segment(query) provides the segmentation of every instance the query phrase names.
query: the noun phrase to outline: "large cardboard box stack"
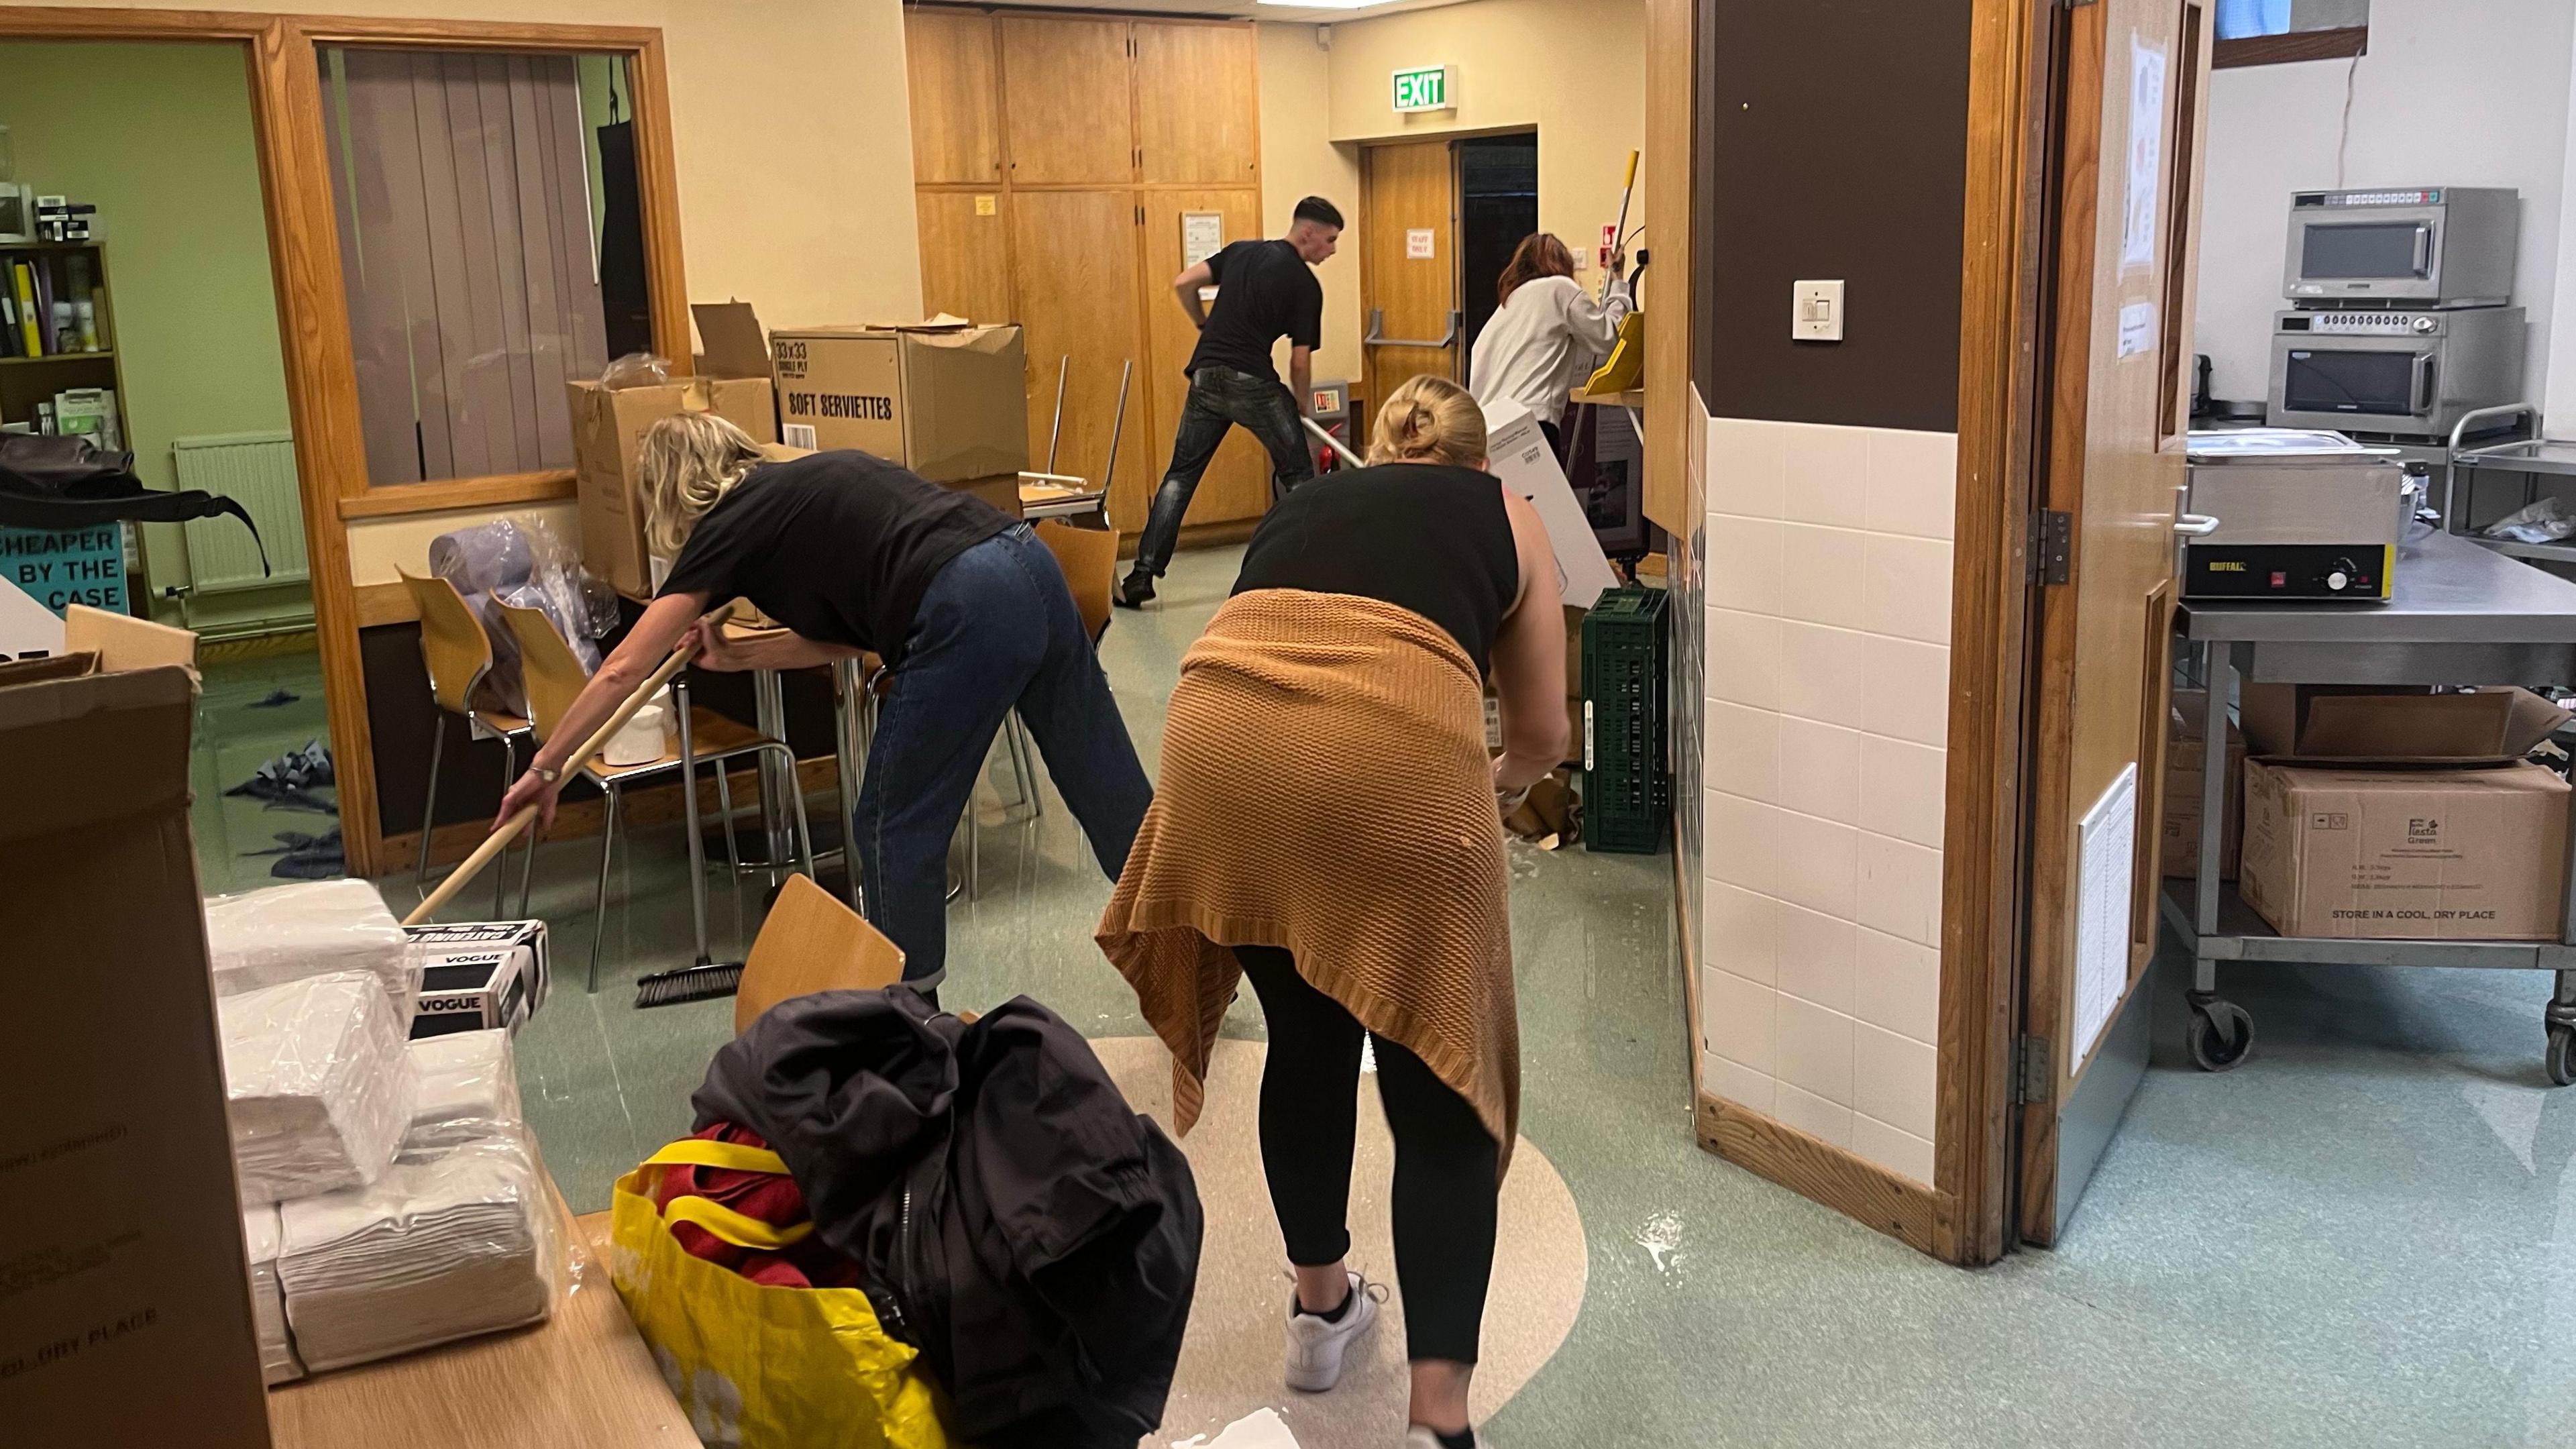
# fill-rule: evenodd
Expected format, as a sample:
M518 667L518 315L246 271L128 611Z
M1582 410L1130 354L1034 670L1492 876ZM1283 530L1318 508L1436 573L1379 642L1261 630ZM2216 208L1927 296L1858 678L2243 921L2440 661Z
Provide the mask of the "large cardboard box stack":
M0 1315L0 1435L11 1445L187 1445L194 1449L265 1449L270 1443L261 1363L245 1274L245 1248L190 820L189 738L196 704L192 635L76 606L67 612L63 656L0 664L0 758L16 762L0 812L0 983L9 1005L0 1025L0 1191L9 1203Z
M2242 712L2249 746L2258 757L2246 766L2242 892L2248 904L2285 935L2346 938L2556 940L2563 930L2570 790L2565 779L2523 758L2571 715L2520 689L2454 694L2362 692L2307 687L2253 686L2246 691Z
M584 567L630 598L649 597L655 582L646 537L646 517L636 478L637 445L646 430L658 420L684 412L710 412L740 427L756 441L774 445L779 439L773 390L766 358L754 335L746 352L740 334L712 330L699 360L700 375L668 384L611 390L592 380L567 383L576 455L576 483Z
M2163 876L2174 878L2196 878L2198 872L2206 750L2203 738L2206 696L2202 690L2173 690L2165 763L2161 861ZM2227 726L2220 879L2239 879L2242 836L2242 804L2245 740L2233 719Z
M853 448L898 462L928 480L958 487L1007 479L1016 497L1017 475L1029 465L1024 341L1017 324L979 326L946 316L922 324L800 327L774 330L768 338L785 442L822 450Z

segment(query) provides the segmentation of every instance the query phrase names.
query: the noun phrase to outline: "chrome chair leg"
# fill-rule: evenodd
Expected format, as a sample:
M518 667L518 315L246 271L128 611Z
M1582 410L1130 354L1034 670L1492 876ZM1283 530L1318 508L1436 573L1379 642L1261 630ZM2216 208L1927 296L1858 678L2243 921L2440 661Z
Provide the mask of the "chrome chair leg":
M602 826L602 842L595 910L595 927L588 972L586 991L595 995L598 981L601 947L606 931L605 897L610 877L614 843L620 815L620 794L612 787L605 791L606 802Z
M506 850L501 860L495 862L493 870L495 897L493 911L495 920L505 918L507 914ZM507 734L498 736L504 753L501 787L505 795L516 778L515 743ZM533 826L524 835L521 850L533 852L535 834Z
M805 872L810 880L817 878L815 855L803 789L799 780L796 788L790 790L789 797L792 803L793 823ZM793 750L782 745L778 750L788 779L797 780Z
M720 817L720 828L723 832L730 874L738 879L742 869L737 838L735 832L735 814L730 791L729 763L720 762L715 771L715 777Z
M416 888L425 899L427 894L426 875L434 823L438 784L443 758L447 713L442 709L437 712L427 789L423 809L423 819L418 845L415 879Z
M1006 716L1005 734L1012 758L1021 798L1016 804L1027 805L1030 820L1040 818L1044 813L1043 797L1035 776L1033 744L1017 711L1013 711Z

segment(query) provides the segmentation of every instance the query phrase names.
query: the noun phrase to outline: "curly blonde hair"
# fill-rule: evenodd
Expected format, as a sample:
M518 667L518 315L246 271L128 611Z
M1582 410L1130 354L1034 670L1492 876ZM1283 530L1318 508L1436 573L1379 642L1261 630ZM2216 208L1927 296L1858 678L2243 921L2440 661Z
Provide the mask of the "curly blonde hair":
M676 556L699 520L765 459L757 443L737 426L711 413L684 412L655 421L643 434L636 459L639 489L646 512L648 545L659 554Z
M1376 417L1367 460L1372 465L1410 462L1479 467L1488 459L1488 437L1483 414L1470 393L1453 381L1425 373L1407 380L1392 391Z

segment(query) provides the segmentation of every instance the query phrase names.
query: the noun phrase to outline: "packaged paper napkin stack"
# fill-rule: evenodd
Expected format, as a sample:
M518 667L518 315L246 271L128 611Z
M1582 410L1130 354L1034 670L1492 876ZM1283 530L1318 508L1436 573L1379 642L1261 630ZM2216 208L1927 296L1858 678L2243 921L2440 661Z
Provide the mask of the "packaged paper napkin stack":
M494 1127L516 1127L523 1122L510 1031L489 1029L414 1040L407 1048L415 1079L413 1108L401 1151L409 1156L493 1135Z
M242 1196L246 1204L288 1200L372 1183L387 1169L412 1118L413 1077L395 1007L371 972L347 972L311 977L223 998L218 1003L228 1087L228 1111Z
M243 1215L255 1329L265 1381L269 1386L303 1377L305 1370L297 1356L289 1333L276 1263L281 1243L281 1221L278 1207L265 1204L246 1209Z
M408 1036L416 999L415 978L408 955L408 937L371 884L356 878L294 884L214 899L206 904L210 957L217 996L227 997L324 974L361 970L376 977L396 1011L401 1035Z
M562 1251L552 1197L523 1128L485 1121L480 1135L406 1152L370 1186L287 1203L281 1207L282 1243L277 1268L298 1353L316 1372L377 1360L458 1339L544 1320L559 1297Z

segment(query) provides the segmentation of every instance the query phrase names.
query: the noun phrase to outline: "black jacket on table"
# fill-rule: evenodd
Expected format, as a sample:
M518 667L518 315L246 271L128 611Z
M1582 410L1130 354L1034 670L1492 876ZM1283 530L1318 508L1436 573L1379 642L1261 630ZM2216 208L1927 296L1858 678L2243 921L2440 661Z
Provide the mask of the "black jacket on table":
M1132 1445L1161 1422L1193 1294L1204 1219L1187 1160L1152 1121L1133 1112L1081 1035L1035 1001L1018 997L968 1026L900 987L876 992L824 992L783 1001L717 1053L692 1104L699 1129L726 1120L760 1132L787 1163L824 1241L861 1262L883 1327L915 1348L952 1400L951 1432L988 1449Z

